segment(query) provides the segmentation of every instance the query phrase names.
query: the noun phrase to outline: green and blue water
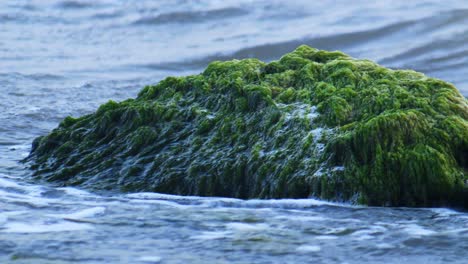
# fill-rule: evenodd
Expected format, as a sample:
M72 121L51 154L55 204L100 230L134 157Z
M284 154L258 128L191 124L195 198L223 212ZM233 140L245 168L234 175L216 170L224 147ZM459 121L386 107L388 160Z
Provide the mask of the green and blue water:
M144 85L156 83L166 76L180 76L201 72L211 60L253 57L268 61L273 60L302 44L328 50L338 49L358 58L368 58L390 68L411 68L455 84L464 96L468 96L468 3L460 0L446 1L354 1L352 5L347 1L149 1L100 0L90 1L39 0L27 1L0 1L0 263L311 263L465 263L468 258L468 214L447 209L374 208L324 202L312 199L290 200L242 200L223 198L184 197L150 193L93 193L74 188L60 188L24 181L31 172L18 162L28 154L33 138L50 132L66 115L79 116L95 111L99 105L111 99L118 101L135 96Z

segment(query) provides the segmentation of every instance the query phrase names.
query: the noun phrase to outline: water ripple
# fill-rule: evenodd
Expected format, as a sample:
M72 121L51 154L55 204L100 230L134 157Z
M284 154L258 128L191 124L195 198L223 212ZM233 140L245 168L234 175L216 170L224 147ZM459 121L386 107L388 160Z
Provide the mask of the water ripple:
M234 8L225 8L213 10L193 11L185 11L166 13L161 14L154 16L148 16L140 18L134 22L134 24L153 25L157 25L173 23L188 24L204 22L206 21L236 17L248 14L248 11L240 8Z
M32 0L28 1L0 1L0 127L0 262L39 263L276 263L307 263L312 260L319 263L464 263L468 253L468 213L446 209L378 208L326 202L312 199L292 200L244 200L214 197L186 197L152 193L117 194L113 193L91 193L77 188L33 184L27 182L32 176L19 161L27 155L34 137L50 132L66 115L80 116L95 111L99 105L110 99L118 101L135 96L144 85L156 83L167 75L185 75L200 72L211 60L256 57L269 62L303 44L329 50L339 49L355 57L371 59L391 68L411 68L454 83L466 97L468 93L468 48L468 3L461 0L427 0L410 2L405 0L356 0L352 5L347 1L296 1L202 0L196 1L142 0L136 1Z

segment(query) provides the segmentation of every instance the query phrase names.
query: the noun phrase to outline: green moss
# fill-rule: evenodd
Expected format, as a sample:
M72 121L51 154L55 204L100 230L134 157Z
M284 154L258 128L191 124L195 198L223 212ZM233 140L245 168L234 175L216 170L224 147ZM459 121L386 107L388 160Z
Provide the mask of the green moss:
M279 101L283 103L291 103L295 101L296 97L296 93L295 89L291 88L289 88L285 90L278 96L278 101Z
M330 126L334 126L344 124L346 124L350 117L352 109L350 105L347 100L342 97L338 96L330 96L327 100L323 102L318 104L318 108L319 112L323 115L324 122Z
M266 63L253 59L211 62L202 74L183 77L168 77L156 85L143 87L137 98L120 102L108 101L93 114L77 118L67 117L48 135L35 140L28 160L36 176L63 185L79 185L95 189L112 189L126 191L151 191L187 195L209 195L248 198L318 197L331 200L388 206L468 206L468 102L453 85L410 70L395 70L387 69L367 60L356 60L340 52L329 52L301 46L277 61Z

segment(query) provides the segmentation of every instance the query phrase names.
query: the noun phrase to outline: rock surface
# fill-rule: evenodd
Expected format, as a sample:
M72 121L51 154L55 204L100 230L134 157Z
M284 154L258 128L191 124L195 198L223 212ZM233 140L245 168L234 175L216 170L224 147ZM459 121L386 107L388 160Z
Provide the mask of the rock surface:
M329 52L301 46L278 61L267 63L254 59L212 62L200 75L166 78L157 85L144 87L136 99L129 99L119 103L111 101L101 106L95 113L78 118L67 117L49 135L35 139L30 156L26 160L35 172L34 177L64 185L78 185L93 189L129 191L150 191L173 194L249 198L286 198L315 197L337 201L346 201L379 206L453 206L468 207L468 102L453 85L410 70L393 70L382 67L370 61L354 59L340 52Z

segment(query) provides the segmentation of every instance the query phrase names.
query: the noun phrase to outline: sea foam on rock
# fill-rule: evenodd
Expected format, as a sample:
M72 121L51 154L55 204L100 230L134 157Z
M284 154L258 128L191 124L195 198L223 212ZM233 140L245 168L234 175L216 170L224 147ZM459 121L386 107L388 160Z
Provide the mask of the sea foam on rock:
M67 117L49 135L37 138L27 159L36 177L64 186L77 185L93 189L118 190L126 192L145 191L185 195L218 196L245 198L287 198L316 197L329 200L354 202L371 205L388 206L455 206L468 207L468 102L453 85L410 70L390 70L367 60L358 60L340 52L329 52L301 46L276 61L266 63L253 59L211 62L202 74L184 77L168 77L156 85L144 87L136 99L130 99L120 102L109 101L92 114L77 118Z

